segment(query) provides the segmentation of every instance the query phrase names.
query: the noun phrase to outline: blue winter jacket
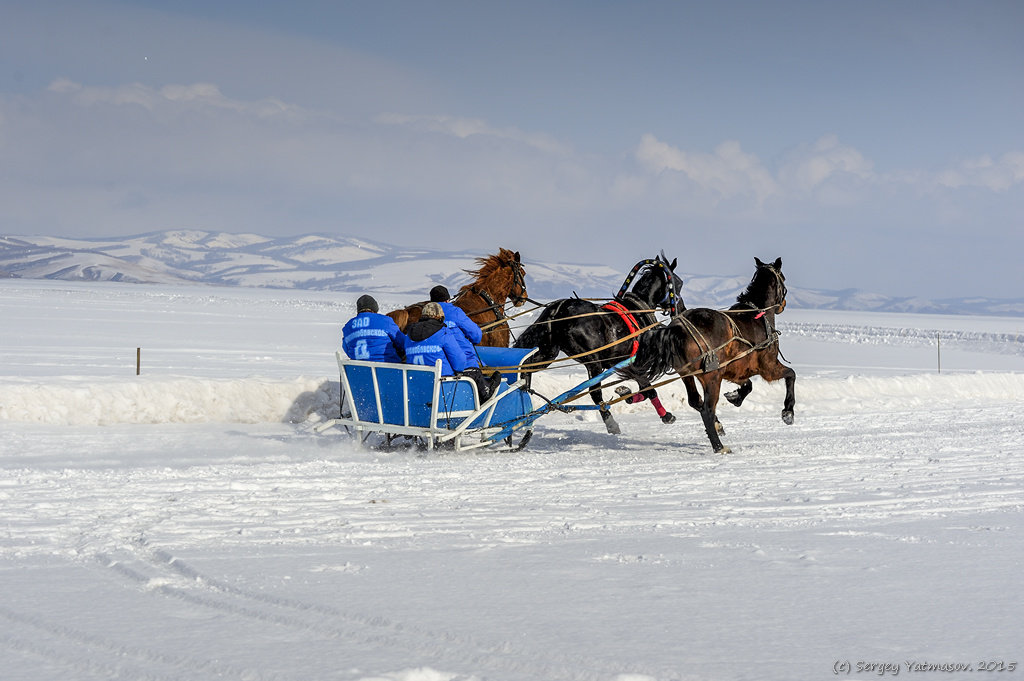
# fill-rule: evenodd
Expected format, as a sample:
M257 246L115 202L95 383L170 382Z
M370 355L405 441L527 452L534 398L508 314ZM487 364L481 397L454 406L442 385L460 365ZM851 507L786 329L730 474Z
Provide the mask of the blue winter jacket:
M391 318L381 314L370 312L361 312L344 325L342 347L350 359L399 363L403 361L400 354L408 340Z
M478 325L468 317L462 309L448 302L439 303L444 313L446 325L454 331L454 336L465 354L467 366L474 367L479 365L479 360L473 346L480 343L482 339L482 331Z
M405 345L406 363L427 366L433 366L438 358L442 360L442 367L441 372L443 376L450 376L467 368L464 352L458 343L457 337L460 333L449 328L438 321L436 325L437 331L419 341L410 338ZM410 333L414 337L422 337L414 328L410 327ZM424 321L417 324L423 325Z

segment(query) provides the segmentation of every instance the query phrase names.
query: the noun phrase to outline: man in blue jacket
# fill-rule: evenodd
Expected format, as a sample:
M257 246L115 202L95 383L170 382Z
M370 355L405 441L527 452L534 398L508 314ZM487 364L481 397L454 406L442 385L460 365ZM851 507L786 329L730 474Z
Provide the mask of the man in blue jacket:
M450 303L450 296L446 287L439 285L432 288L430 292L430 300L439 304L444 314L445 323L449 328L454 330L456 339L466 356L466 362L468 367L480 367L479 360L473 346L480 343L482 339L482 331L478 325L470 319L462 309Z
M342 346L349 359L401 363L404 358L404 350L408 339L399 329L396 323L389 316L378 314L378 303L372 296L364 295L357 299L357 315L344 325Z
M441 375L446 376L460 374L472 378L477 385L477 391L481 402L486 401L502 381L500 372L495 372L489 381L478 368L467 365L465 354L458 342L459 331L448 327L445 322L444 312L437 302L428 302L422 308L420 320L407 328L408 340L405 347L407 363L432 367L439 358L442 363Z
M454 332L446 326L443 311L436 303L427 303L422 307L420 319L407 328L408 340L405 346L406 356L406 363L432 367L439 358L442 362L441 376L450 376L463 371L467 368L464 351L459 345Z

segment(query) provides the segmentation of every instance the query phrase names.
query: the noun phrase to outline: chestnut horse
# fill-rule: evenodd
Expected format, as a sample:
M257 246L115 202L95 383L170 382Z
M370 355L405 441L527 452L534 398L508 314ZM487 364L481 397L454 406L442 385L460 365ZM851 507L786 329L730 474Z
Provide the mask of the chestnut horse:
M729 449L722 444L716 410L723 379L739 384L742 397L751 390L750 378L757 375L768 381L785 379L786 389L782 418L787 425L793 423L795 399L794 392L796 375L794 370L779 361L778 334L775 328L775 317L785 309L787 292L781 258L767 265L755 257L756 270L746 290L737 297L737 303L726 311L703 308L690 309L678 315L668 326L655 328L640 337L636 360L629 371L638 371L651 382L673 370L686 382L689 405L700 411L708 438L715 453L729 453ZM703 386L703 398L697 394L694 378Z
M501 247L498 254L475 259L479 266L476 270L465 270L475 281L462 287L453 297L451 302L462 310L481 327L484 333L480 346L509 347L510 331L504 310L507 300L511 299L514 306L521 307L528 297L525 281L525 271L521 262L520 254ZM387 313L404 333L408 325L418 320L424 302L419 302L405 308Z

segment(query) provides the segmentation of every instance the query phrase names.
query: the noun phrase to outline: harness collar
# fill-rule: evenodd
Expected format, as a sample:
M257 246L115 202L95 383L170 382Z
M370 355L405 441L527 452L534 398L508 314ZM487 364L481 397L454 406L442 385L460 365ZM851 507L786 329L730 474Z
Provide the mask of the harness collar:
M632 313L620 301L614 300L602 306L602 309L616 312L625 323L631 335L636 333L641 328ZM632 340L632 346L630 356L635 356L639 346L639 336L634 336Z

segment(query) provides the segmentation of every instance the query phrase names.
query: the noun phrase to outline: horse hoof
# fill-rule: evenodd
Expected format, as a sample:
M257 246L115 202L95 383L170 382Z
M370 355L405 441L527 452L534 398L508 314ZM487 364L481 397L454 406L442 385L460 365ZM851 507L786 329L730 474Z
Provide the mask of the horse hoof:
M616 421L612 420L607 420L609 421L605 421L606 429L609 434L617 435L621 434L620 428Z
M671 424L676 421L676 417L670 412L666 412L661 418L662 422L665 424Z
M794 421L794 412L791 410L784 410L782 413L782 418L783 422L787 425L792 425Z
M720 454L730 454L733 452L732 451L728 446L722 445L721 448L716 450L715 453Z
M724 395L727 401L737 407L741 406L743 400L740 396L738 390L734 390L729 392Z

